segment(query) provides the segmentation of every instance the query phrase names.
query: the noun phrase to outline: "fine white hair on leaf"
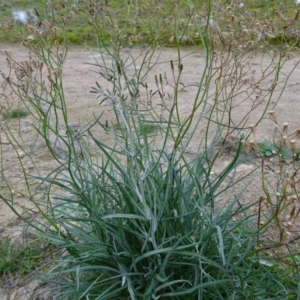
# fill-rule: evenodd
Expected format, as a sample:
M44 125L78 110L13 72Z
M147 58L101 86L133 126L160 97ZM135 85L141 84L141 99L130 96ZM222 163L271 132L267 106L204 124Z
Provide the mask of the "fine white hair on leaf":
M27 23L28 21L28 17L29 17L26 11L24 10L18 9L14 9L12 12L12 16L15 23L19 25L23 25Z

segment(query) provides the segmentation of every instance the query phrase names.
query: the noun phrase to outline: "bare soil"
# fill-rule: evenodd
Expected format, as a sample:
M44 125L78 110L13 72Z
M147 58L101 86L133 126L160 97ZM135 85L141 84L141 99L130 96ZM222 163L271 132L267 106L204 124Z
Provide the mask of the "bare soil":
M96 68L90 65L100 57L99 53L78 48L70 48L63 71L64 89L69 111L69 122L83 126L104 112L104 119L113 122L109 113L110 105L99 105L100 100L96 99L96 95L90 92L96 81L103 85L108 83L95 72ZM180 113L184 116L190 111L198 88L188 86L200 81L205 61L205 57L201 51L193 48L181 51L183 69L180 81L183 89L179 95L180 107ZM295 130L300 127L300 121L298 107L300 99L300 68L297 68L292 75L286 88L274 110L280 127L287 121L291 130ZM1 169L11 183L11 187L15 196L15 201L18 206L18 210L22 212L22 206L29 206L24 187L24 178L15 152L5 136L5 132L1 132L2 146ZM174 63L176 67L177 50L165 48L156 52L153 59L153 68L147 82L150 88L155 89L154 74L166 74L170 84L165 86L165 92L172 94L172 74L170 70L170 59L174 59ZM22 234L23 225L11 210L4 202L0 202L0 232L2 236L10 236L13 241L19 241ZM32 126L32 117L27 117L20 120L10 120L13 133L20 136L26 145L33 143L35 135ZM54 162L42 141L38 140L33 144L32 153L43 175L53 167ZM263 195L259 173L254 173L251 184L246 188L242 203L253 202L258 202ZM264 119L256 130L255 139L261 141L266 138L272 140L274 133L274 123L269 119ZM274 105L283 85L284 76L289 74L299 58L294 58L286 63L281 72L276 91L271 98ZM241 162L236 171L231 177L237 176L241 177L261 164L261 159L254 157L245 163ZM20 61L28 59L28 53L22 47L7 45L0 45L0 50L8 50L16 60ZM257 60L253 61L251 68L258 73L270 65L270 57L262 54ZM240 104L232 110L232 117L237 121L251 108L251 100ZM250 125L259 119L266 101L262 95L262 103L261 107L249 115L246 124ZM15 286L10 289L6 286L0 287L0 299L11 299L7 296L18 290L21 286ZM216 167L216 175L231 160L233 152L228 151ZM129 54L137 58L136 64L142 64L138 54L148 49L125 49L124 54L124 60ZM26 169L31 175L35 175L31 160L23 153L19 153ZM227 192L227 196L232 198L244 186L242 181L238 186ZM8 71L4 56L0 56L0 68L6 75ZM0 183L0 193L6 197L9 192L5 182ZM108 140L107 135L99 130L96 135L103 140ZM192 155L196 155L196 147L192 145L188 148ZM134 73L133 65L128 67L128 74ZM204 128L199 128L199 136L204 133ZM239 90L247 89L247 84ZM3 288L3 298L1 298L1 288ZM12 299L25 299L21 294L20 298ZM293 229L298 231L298 225Z

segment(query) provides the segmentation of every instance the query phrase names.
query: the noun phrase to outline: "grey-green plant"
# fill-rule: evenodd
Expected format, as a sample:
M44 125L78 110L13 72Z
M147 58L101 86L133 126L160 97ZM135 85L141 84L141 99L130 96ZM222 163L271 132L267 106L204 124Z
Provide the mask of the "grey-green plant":
M97 42L95 61L91 66L97 75L92 91L101 102L110 105L109 118L101 113L77 130L70 126L68 116L68 100L65 96L62 73L67 56L68 47L65 34L62 45L57 42L57 27L62 18L61 28L64 35L64 19L53 11L50 19L42 20L38 27L44 32L32 31L37 35L23 42L30 53L26 66L30 66L30 79L25 89L13 75L25 70L16 68L11 63L12 75L5 78L7 88L14 92L31 113L33 127L45 143L53 161L53 167L45 176L37 171L38 186L33 187L23 161L19 159L31 208L20 214L12 192L10 197L0 196L20 218L27 222L32 231L60 248L63 252L42 276L43 280L61 285L61 299L293 299L299 298L298 269L283 269L261 250L261 243L269 243L259 238L266 228L257 226L258 214L252 211L258 203L242 204L243 195L257 169L242 177L234 177L244 140L250 135L252 127L258 125L272 106L280 100L290 76L299 63L287 75L282 72L283 65L294 56L292 46L285 46L284 52L271 48L268 42L261 39L244 27L230 27L226 33L218 25L218 18L211 22L212 11L210 1L207 6L205 20L200 19L194 6L189 1L177 1L172 8L172 38L176 46L176 57L170 60L162 73L156 72L162 47L159 43L165 20L158 18L146 1L128 1L122 13L127 13L127 22L118 23L117 15L106 1L81 3L79 11L87 16ZM201 41L202 48L191 49L203 57L200 74L192 84L182 82L185 66L183 42L192 26ZM124 48L127 43L127 27L141 22L148 25L150 36L149 44L133 49ZM236 154L223 164L222 150L232 135L239 141ZM194 90L190 111L183 115L181 99L183 90ZM31 154L10 130L8 136L16 150ZM266 70L254 72L256 58L270 60ZM233 113L248 100L252 103L243 115ZM257 116L252 126L248 125L248 120L255 110ZM255 17L249 11L245 16L251 26ZM7 61L12 62L14 58L6 51ZM110 138L103 142L100 132ZM230 192L233 187L238 188L238 194ZM237 6L232 6L231 14L236 13ZM3 174L4 180L9 183L8 177Z

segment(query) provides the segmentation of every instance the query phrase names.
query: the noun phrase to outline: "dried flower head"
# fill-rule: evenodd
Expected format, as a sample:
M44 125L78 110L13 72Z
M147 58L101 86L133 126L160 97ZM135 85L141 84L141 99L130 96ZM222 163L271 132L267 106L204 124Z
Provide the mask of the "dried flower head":
M241 142L243 149L246 153L250 151L251 150L250 147L249 143L245 140L241 140Z
M290 139L290 146L293 152L297 151L296 150L296 142L293 138L291 141Z
M258 151L256 142L254 140L250 140L249 143L250 149L255 152L257 152Z
M256 138L255 139L256 128L254 124L253 124L250 125L251 133L252 134L254 141Z
M288 132L288 126L289 124L288 123L284 123L283 126L282 134L283 133L285 136Z
M270 111L269 114L269 118L276 123L277 123L276 116L275 117L275 112L274 111Z

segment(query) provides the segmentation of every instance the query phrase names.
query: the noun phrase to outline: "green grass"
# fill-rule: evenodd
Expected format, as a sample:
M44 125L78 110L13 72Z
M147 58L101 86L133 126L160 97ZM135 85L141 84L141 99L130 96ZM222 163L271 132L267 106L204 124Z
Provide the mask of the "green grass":
M41 244L41 240L36 239L29 241L23 245L12 243L9 237L1 237L0 246L0 275L8 275L15 272L20 275L24 275L29 273L33 271L42 265L44 260L46 256L45 251Z
M29 112L27 110L18 108L20 109L4 110L2 113L2 119L5 120L16 119L25 117L29 115Z
M169 1L159 1L159 6L151 5L146 1L137 1L139 4L144 3L147 8L147 12L136 22L127 22L127 6L128 0L113 0L108 2L109 9L113 18L118 21L119 28L126 28L127 36L125 44L131 44L152 43L155 39L162 44L173 45L176 41L176 37L172 36L172 29L168 26L175 26L173 22L166 26L165 20L175 14L173 6ZM272 0L244 0L245 4L241 11L235 12L238 19L243 11L256 11L257 18L261 20L268 19L274 19L274 23L276 28L276 10L280 10L280 3L283 3L286 10L285 17L292 17L297 8L293 0L288 1ZM86 43L91 44L95 44L96 40L92 32L92 26L84 12L80 11L78 16L63 25L60 18L55 19L59 28L65 27L63 31L68 41L74 44L81 44ZM11 12L13 8L20 9L36 8L42 21L45 17L51 21L51 15L46 10L45 1L26 1L5 1L0 3L0 18L1 22L7 23L6 20L11 18ZM0 42L16 43L23 39L24 29L20 26L12 26L9 31L5 26L0 26ZM203 0L199 1L184 1L186 8L193 7L200 14L207 9L207 1ZM190 28L187 33L189 38L183 41L182 44L191 45L195 45L201 43L194 29ZM279 35L271 38L272 43L276 45L289 41L289 38ZM68 9L58 4L56 12L63 14L70 12L70 8ZM133 5L130 11L130 19L134 20L138 12ZM188 20L186 11L182 11L181 16L182 24ZM219 2L227 7L229 1L223 0ZM58 41L63 41L62 36L58 36ZM61 1L54 0L51 2L57 4ZM103 37L109 41L112 36ZM153 19L148 23L150 15ZM224 28L227 24L223 24Z

